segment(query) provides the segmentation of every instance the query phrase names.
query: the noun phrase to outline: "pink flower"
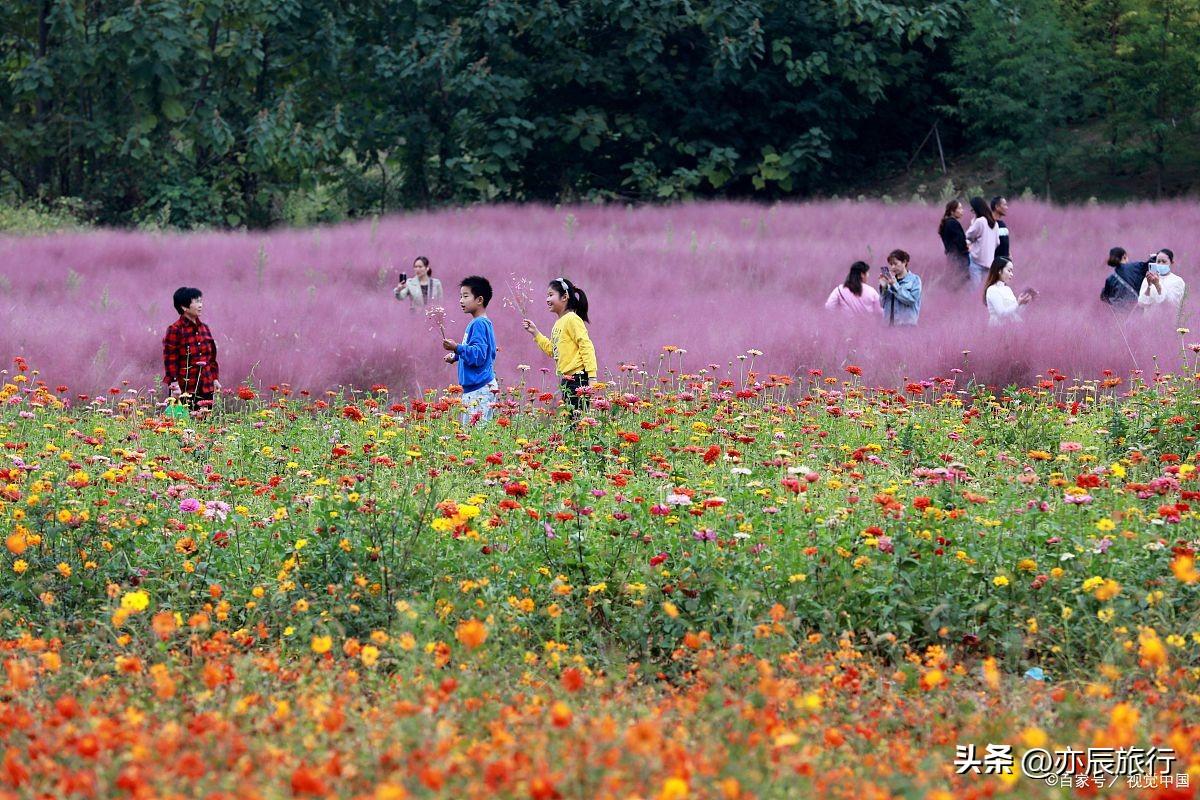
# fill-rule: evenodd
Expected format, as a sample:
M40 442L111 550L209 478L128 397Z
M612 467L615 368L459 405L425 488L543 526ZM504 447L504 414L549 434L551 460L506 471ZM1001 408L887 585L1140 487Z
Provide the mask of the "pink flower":
M199 500L192 498L188 498L180 501L179 508L180 512L185 513L195 513L200 510L201 504Z

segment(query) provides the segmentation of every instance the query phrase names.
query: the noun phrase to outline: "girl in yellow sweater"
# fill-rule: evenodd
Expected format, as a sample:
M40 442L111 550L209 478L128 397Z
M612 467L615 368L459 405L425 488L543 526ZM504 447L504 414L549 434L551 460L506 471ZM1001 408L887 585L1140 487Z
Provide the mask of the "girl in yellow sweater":
M542 334L530 319L523 320L524 328L533 335L539 347L545 354L554 358L560 379L564 402L570 405L573 414L586 404L586 398L582 391L597 374L597 365L595 351L587 331L588 313L588 301L584 292L564 277L550 281L546 297L547 306L557 317L549 338Z

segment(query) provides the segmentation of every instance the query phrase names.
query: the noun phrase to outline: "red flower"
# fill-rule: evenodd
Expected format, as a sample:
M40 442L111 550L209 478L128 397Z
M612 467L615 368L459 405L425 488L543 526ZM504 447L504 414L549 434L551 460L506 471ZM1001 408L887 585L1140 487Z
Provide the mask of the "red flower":
M572 473L568 471L553 471L549 474L553 483L563 483L571 481L573 477Z
M862 371L861 367L854 365L849 365L845 367L845 371L851 375L860 376L862 375Z
M918 496L913 499L912 504L914 508L920 511L923 511L932 505L932 499L926 496Z
M504 484L504 490L506 495L514 497L522 497L527 496L529 492L529 488L526 484L518 482L512 482Z
M257 397L255 393L249 386L239 386L237 390L237 397L242 400L247 401L253 400Z
M703 460L705 464L711 465L720 457L721 449L719 446L714 444L715 445L710 445L703 455Z
M361 421L364 417L363 412L354 406L347 406L342 409L342 417L356 421Z

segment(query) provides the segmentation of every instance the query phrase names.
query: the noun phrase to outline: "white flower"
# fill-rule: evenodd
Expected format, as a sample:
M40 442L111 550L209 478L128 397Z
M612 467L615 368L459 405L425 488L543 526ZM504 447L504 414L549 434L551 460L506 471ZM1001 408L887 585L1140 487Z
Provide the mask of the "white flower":
M739 466L731 469L731 473L735 475L750 475L752 471L748 468Z

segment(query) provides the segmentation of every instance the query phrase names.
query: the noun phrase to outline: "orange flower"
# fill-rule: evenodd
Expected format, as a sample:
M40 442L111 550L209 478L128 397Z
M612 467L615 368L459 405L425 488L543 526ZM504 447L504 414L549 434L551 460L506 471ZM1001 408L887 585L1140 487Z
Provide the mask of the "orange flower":
M26 535L21 529L8 535L6 539L6 546L10 553L18 556L24 553L28 546L28 539Z
M325 782L317 770L302 764L293 773L291 777L291 789L293 796L307 795L316 796L324 796L329 792Z
M1196 570L1195 561L1191 556L1185 555L1179 555L1171 564L1172 571L1177 579L1181 582L1188 584L1193 584L1200 580L1200 571Z
M472 619L460 622L456 631L456 637L459 642L471 650L475 649L482 645L486 640L488 635L488 628L481 622L473 618Z
M151 622L151 627L156 636L161 640L165 641L171 637L175 632L177 628L177 622L174 613L169 611L161 611L153 615Z
M551 721L555 728L565 728L572 722L573 714L569 706L561 701L558 701L553 704L550 710Z
M561 684L566 691L573 693L578 691L584 687L584 680L581 671L576 668L572 667L564 670L561 676Z
M1167 652L1161 640L1153 628L1143 628L1139 634L1139 652L1140 662L1143 667L1165 668L1167 664Z

